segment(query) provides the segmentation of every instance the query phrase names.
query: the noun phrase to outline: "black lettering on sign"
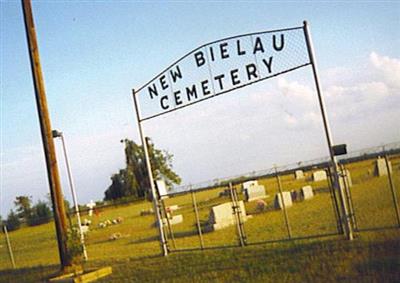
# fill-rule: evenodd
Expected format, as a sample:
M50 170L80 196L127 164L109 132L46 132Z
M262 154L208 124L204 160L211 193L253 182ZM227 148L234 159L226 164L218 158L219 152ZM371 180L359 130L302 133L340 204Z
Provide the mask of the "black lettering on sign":
M221 58L224 59L229 58L228 49L227 50L228 43L226 42L222 43L220 45Z
M168 101L168 96L166 95L162 97L161 96L160 102L162 109L166 110L170 107L169 106L168 104L164 104L165 101Z
M219 82L219 86L222 92L223 89L223 86L222 79L225 77L224 74L223 74L216 76L213 78Z
M155 98L153 96L153 95L158 96L158 94L157 89L155 84L153 82L152 86L149 86L148 89L149 94L151 99Z
M268 61L265 59L262 60L265 65L267 68L269 73L273 72L272 71L272 61L273 57L271 57L273 56L269 57Z
M234 69L230 71L232 82L233 85L237 85L240 84L239 76L238 75L238 71L240 70L236 69Z
M174 83L177 81L177 77L178 78L182 79L182 74L178 65L176 66L176 70L170 70L170 74Z
M264 48L261 40L260 37L256 37L255 43L254 45L253 54L257 54L255 53L260 52L264 53Z
M241 40L237 40L237 53L239 56L244 55L246 54L245 50L241 50L240 41Z
M190 99L192 98L197 99L196 85L194 84L193 84L191 89L188 87L186 87L186 92L188 101L192 100Z
M257 69L255 64L251 63L251 64L246 65L246 69L247 75L249 81L251 80L252 76L256 79L258 78L257 73Z
M179 90L175 91L174 92L174 96L175 102L177 106L182 104L183 103L180 96L181 91Z
M164 75L162 75L159 80L162 88L164 90L168 88L168 85L166 81L166 76Z
M280 34L280 44L281 45L277 46L276 39L276 35L273 35L273 48L277 51L281 51L284 47L284 34Z
M194 54L196 63L197 65L197 67L199 67L205 64L205 60L204 55L202 51L199 51Z
M203 81L201 83L204 97L205 96L211 94L211 93L208 88L208 80Z
M210 53L211 61L215 61L214 52L212 47L209 48Z

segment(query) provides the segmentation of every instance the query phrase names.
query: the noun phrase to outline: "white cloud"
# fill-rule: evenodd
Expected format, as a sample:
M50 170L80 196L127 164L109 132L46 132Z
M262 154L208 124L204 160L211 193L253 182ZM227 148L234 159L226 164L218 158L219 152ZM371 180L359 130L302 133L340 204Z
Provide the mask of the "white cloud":
M385 81L389 86L398 90L400 89L400 60L396 58L391 58L387 56L381 56L375 52L371 52L369 56L370 62L375 69L380 72L383 77Z
M294 126L298 124L298 121L294 116L290 115L287 114L285 117L285 122L290 125Z
M303 99L309 101L313 99L313 92L311 88L296 81L294 81L290 82L283 77L278 80L278 86L280 90L283 94L287 96L292 97L303 100Z

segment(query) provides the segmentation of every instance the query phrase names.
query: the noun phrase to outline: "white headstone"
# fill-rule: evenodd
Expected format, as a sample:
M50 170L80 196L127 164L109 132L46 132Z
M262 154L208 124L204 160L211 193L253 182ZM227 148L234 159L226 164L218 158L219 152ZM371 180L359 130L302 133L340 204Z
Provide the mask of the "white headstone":
M163 196L167 195L167 189L165 181L162 179L158 179L160 180L156 180L156 183L160 197Z
M87 234L89 230L89 226L83 225L81 225L81 231L83 234Z
M209 217L208 223L212 226L212 230L218 230L229 226L235 224L236 220L236 216L235 215L232 206L234 205L230 202L228 202L212 207ZM246 222L247 218L245 208L243 201L239 201L238 204L240 210L241 220Z
M183 215L174 215L173 217L169 216L168 220L170 225L175 225L183 222ZM166 218L163 218L163 221L164 225L167 225L168 223Z
M243 190L245 190L254 186L257 186L258 185L258 181L254 180L250 180L252 181L249 181L242 183Z
M300 191L301 195L304 201L305 200L313 198L314 194L313 193L312 187L309 185L307 186L303 186Z
M275 197L274 205L276 209L282 209L283 207L283 202L286 208L292 206L292 202L291 193L289 192L282 192L283 197L283 201L282 203L282 198L280 193L277 193Z
M375 176L381 177L379 176L384 176L388 175L388 173L385 159L383 158L379 158L376 160L375 167ZM392 172L392 168L390 160L389 163L389 168L390 172Z
M169 211L175 211L179 209L179 206L177 205L173 205L166 207L166 210Z
M264 186L260 185L256 184L258 185L254 185L250 186L243 190L246 201L252 201L265 198L267 197Z
M301 170L296 170L295 173L295 179L297 180L304 179L304 172Z
M322 170L317 171L313 172L312 177L313 177L313 181L320 181L327 180L327 176L326 171Z
M96 206L95 202L92 201L94 200L90 200L90 202L86 205L89 209L88 214L88 216L92 216L93 212L93 208Z

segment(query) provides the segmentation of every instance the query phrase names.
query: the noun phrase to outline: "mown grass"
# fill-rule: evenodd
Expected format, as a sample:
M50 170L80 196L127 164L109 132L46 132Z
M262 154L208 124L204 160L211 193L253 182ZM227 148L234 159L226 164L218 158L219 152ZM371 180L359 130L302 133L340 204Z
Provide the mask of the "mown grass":
M377 232L368 232L358 233L355 242L346 242L342 236L329 236L337 231L335 218L330 195L326 189L327 182L308 182L312 172L307 172L305 180L295 180L292 175L281 176L283 191L297 190L310 183L317 192L312 200L297 202L287 210L293 238L305 238L305 239L287 242L287 232L282 211L274 210L255 214L255 203L246 203L246 210L254 216L244 224L249 244L259 242L276 241L276 243L238 248L212 249L171 254L168 258L158 257L160 250L157 230L154 226L154 215L140 216L140 211L149 209L153 206L148 202L141 202L130 205L124 205L102 211L97 216L93 216L91 230L87 238L87 246L89 258L88 267L112 265L114 270L111 280L116 282L125 280L142 282L169 281L173 282L202 281L266 281L270 282L283 281L320 281L353 280L361 275L369 281L394 281L399 278L399 230L395 229ZM10 233L10 237L18 270L12 271L4 241L0 245L0 282L38 282L58 269L58 257L53 222L35 227L26 227ZM373 177L373 159L347 165L354 185L351 190L359 230L381 227L396 226L397 222L394 211L392 198L386 177ZM176 249L194 249L200 247L190 193L173 197L165 200L166 205L178 204L180 208L175 214L183 214L184 222L172 227L175 237ZM229 197L218 197L224 187L196 193L201 223L206 223L211 206L229 201ZM221 246L237 246L238 242L235 225L222 230L203 234L206 248ZM270 197L265 200L271 207L277 190L276 178L260 179ZM400 195L400 157L392 157L393 173L397 194ZM116 219L119 215L124 217L124 223L104 228L97 228L98 223L107 219ZM123 236L114 242L108 239L114 233L119 233ZM315 235L325 235L325 238L306 238ZM170 240L171 249L174 249Z
M387 230L378 232L364 232L353 242L346 241L337 236L322 239L302 240L264 245L251 246L244 248L231 248L179 253L173 253L167 257L129 257L103 261L92 261L85 267L90 268L112 265L113 269L113 275L97 282L245 282L353 282L357 281L366 282L398 282L400 278L400 249L399 230ZM57 272L57 265L52 265L13 270L0 270L1 282L40 282Z

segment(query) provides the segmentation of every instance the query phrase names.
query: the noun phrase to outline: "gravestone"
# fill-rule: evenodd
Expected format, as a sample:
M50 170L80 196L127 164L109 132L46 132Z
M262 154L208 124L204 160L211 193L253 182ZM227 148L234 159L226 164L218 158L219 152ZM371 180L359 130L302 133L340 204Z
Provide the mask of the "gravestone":
M244 182L242 185L243 191L245 198L246 201L252 201L260 199L265 198L267 197L264 186L260 185L259 185L257 181L247 181L249 182Z
M87 206L89 210L88 211L88 216L90 216L90 218L93 214L93 208L96 206L95 201L94 203L92 199L86 206Z
M172 216L168 214L168 220L170 225L175 225L183 222L183 215L174 215ZM163 222L165 226L166 225L169 223L167 223L167 219L165 218L163 218Z
M236 224L236 217L233 210L232 206L233 206L232 202L228 202L212 207L209 217L208 223L211 230L218 230ZM238 204L240 211L241 220L246 222L247 218L244 203L243 201L239 201Z
M309 185L307 186L303 186L300 191L301 196L303 200L305 200L313 198L314 194L311 186Z
M258 185L258 181L256 180L252 180L250 181L249 181L242 183L243 190L247 189L247 188Z
M327 176L326 171L322 170L317 171L313 172L312 177L314 182L315 181L320 181L327 180Z
M296 170L295 173L295 179L298 180L304 179L304 172L301 170Z
M163 179L160 179L156 180L156 186L158 190L159 196L162 198L167 198L167 187L165 181Z
M388 173L385 159L380 157L376 160L375 165L374 175L380 177L380 176L384 176L388 175ZM388 162L389 166L390 173L392 173L392 166L390 161Z
M170 212L171 212L175 211L179 209L179 206L177 205L172 205L167 207L166 206L166 210Z
M89 230L89 226L85 225L81 225L81 231L83 234L87 234Z
M292 206L292 202L291 193L289 192L282 192L283 197L283 202L282 202L282 198L280 193L277 193L275 197L274 206L277 209L283 209L283 203L284 201L285 207L286 208Z

